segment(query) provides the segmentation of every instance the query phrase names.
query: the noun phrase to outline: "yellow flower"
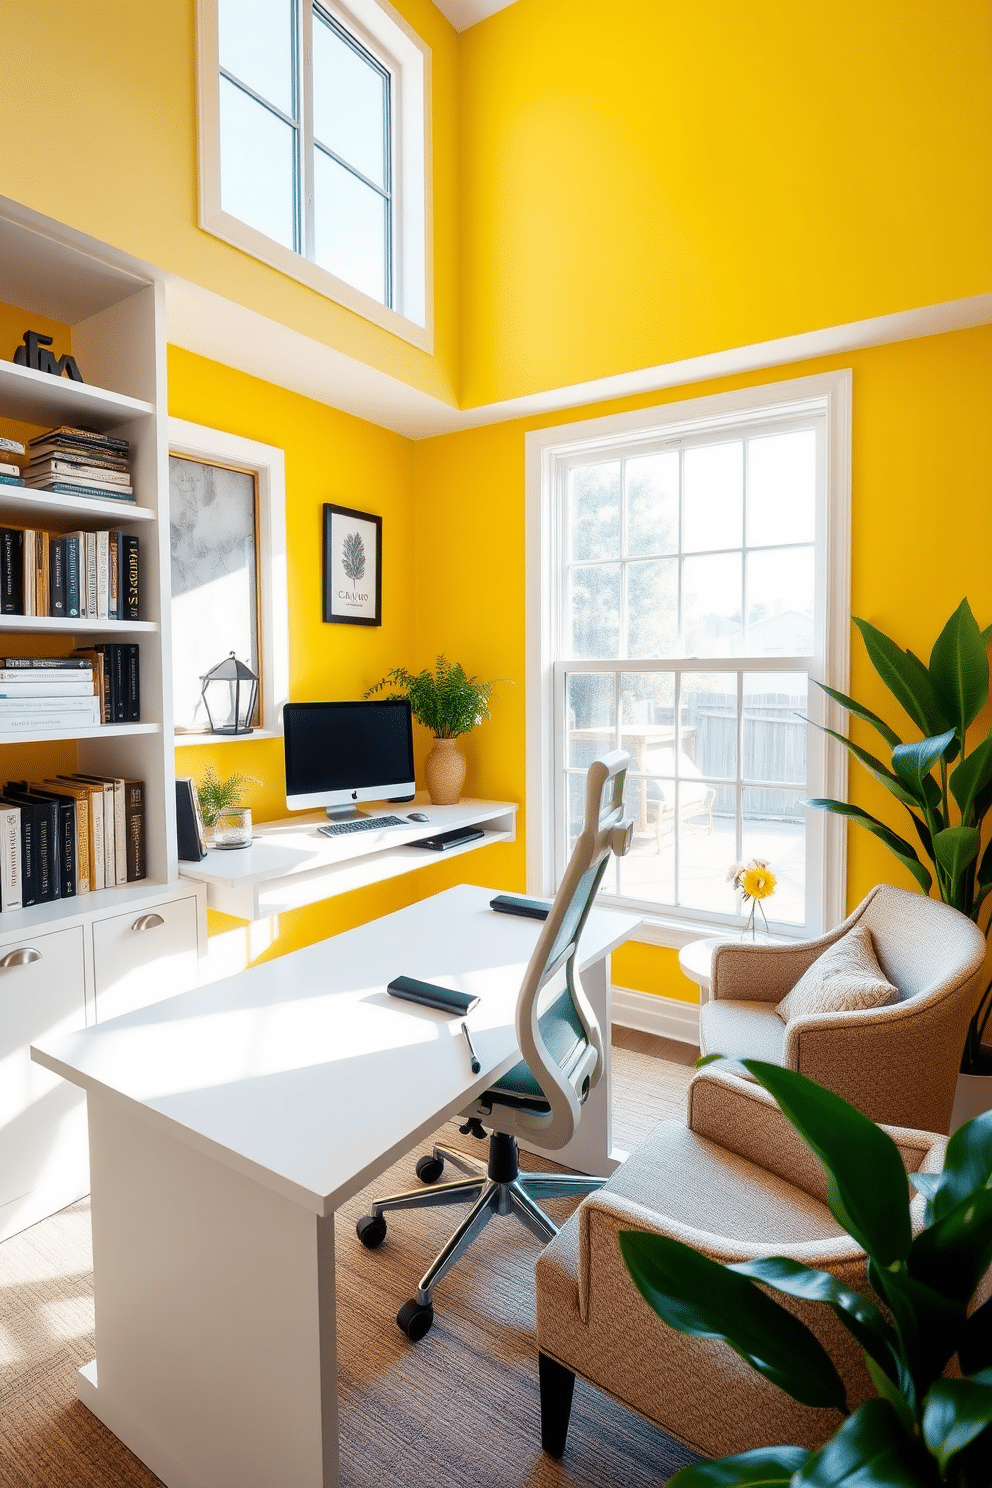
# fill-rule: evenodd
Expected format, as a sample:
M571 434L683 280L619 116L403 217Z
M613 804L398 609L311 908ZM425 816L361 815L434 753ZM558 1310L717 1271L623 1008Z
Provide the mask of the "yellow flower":
M750 865L743 873L740 886L745 897L760 900L771 895L776 887L777 879L766 866L758 866Z

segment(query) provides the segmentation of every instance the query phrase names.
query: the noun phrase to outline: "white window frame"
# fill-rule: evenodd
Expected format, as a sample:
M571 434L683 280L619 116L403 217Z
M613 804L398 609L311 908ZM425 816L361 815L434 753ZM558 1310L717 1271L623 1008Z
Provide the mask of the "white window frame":
M253 729L248 740L282 738L282 709L289 696L288 605L285 501L285 454L282 449L170 416L168 423L169 454L242 470L255 476L258 505L257 523L258 539L257 567L259 600L258 631L262 728ZM175 746L246 742L246 737L186 731L175 733Z
M433 353L433 288L431 210L431 50L386 0L320 0L322 8L384 65L391 74L392 242L393 308L387 307L305 257L221 209L220 147L220 78L217 0L198 0L197 27L199 134L199 225L203 230L244 251L427 352ZM312 7L308 0L301 0L301 49L303 66L310 68ZM312 163L306 158L301 172L305 190L312 191Z
M800 658L800 667L839 691L848 691L850 622L850 533L852 373L843 370L536 430L526 434L527 818L527 891L545 897L556 890L555 833L561 759L556 757L555 668L561 654L563 471L566 462L585 451L596 458L609 450L658 440L759 424L770 417L817 412L825 419L825 497L818 514L815 581L821 618L816 657ZM846 820L829 813L809 810L806 830L819 838L806 887L808 923L797 935L819 934L839 923L846 913ZM808 793L846 799L848 754L841 744L811 728L808 758ZM676 948L713 931L712 921L683 909L647 917L637 939ZM810 688L810 716L844 734L847 715L817 688ZM762 671L782 670L777 658L762 658Z

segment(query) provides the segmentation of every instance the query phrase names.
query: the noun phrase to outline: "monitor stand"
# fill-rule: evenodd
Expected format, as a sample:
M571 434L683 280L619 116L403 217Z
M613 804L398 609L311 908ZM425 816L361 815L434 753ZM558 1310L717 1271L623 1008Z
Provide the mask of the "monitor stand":
M371 814L361 810L349 803L341 806L325 806L325 815L331 822L338 823L361 819Z

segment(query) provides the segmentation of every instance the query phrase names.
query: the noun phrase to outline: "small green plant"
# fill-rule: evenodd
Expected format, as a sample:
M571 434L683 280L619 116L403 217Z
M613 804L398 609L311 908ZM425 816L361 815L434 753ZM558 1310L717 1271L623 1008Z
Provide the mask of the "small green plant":
M248 787L261 785L261 781L250 775L235 773L221 781L213 766L207 766L203 779L197 786L201 814L205 828L214 828L221 812L241 806L241 793Z
M807 805L850 818L879 838L913 875L925 895L935 887L941 899L982 926L988 939L992 921L982 913L992 889L992 841L983 845L983 830L992 810L992 732L986 726L967 750L967 735L988 701L990 680L988 652L992 626L982 630L965 598L950 618L933 645L928 664L863 619L854 618L877 674L923 737L906 743L888 723L852 698L821 683L822 691L877 732L891 751L891 767L859 745L826 728L908 812L919 848L863 809L831 798L809 799ZM971 1020L961 1064L962 1072L976 1074L990 1069L981 1044L992 1013L992 983L985 990Z
M791 1445L768 1447L684 1468L671 1479L668 1488L728 1488L732 1485L797 1488L988 1488L992 1458L992 1299L970 1310L992 1260L992 1112L986 1112L953 1133L941 1174L910 1174L909 1181L927 1198L926 1227L913 1236L906 1171L892 1137L843 1099L793 1070L755 1060L741 1061L770 1094L825 1169L830 1212L868 1255L867 1277L880 1305L845 1286L834 1276L780 1256L723 1266L673 1238L640 1231L622 1231L618 1239L626 1266L646 1301L665 1322L686 1335L722 1339L763 1376L806 1405L835 1409L845 1418L831 1439L816 1453ZM861 1347L877 1395L850 1411L843 1381L822 1344L800 1319L774 1301L768 1290L828 1306Z
M501 679L483 682L474 676L468 676L460 663L451 663L442 655L437 656L434 673L428 669L415 674L404 668L395 668L365 692L365 698L389 688L390 699L400 698L410 701L413 716L438 739L451 739L469 731L490 717L490 702Z

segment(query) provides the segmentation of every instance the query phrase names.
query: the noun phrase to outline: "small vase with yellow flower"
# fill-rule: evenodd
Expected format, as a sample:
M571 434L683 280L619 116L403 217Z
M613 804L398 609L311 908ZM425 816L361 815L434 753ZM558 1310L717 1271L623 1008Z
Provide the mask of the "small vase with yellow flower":
M777 884L777 879L770 869L767 860L754 858L746 864L733 864L728 872L727 881L740 891L744 899L750 901L750 911L748 920L741 938L756 940L756 929L755 910L759 910L764 926L764 932L768 933L768 924L762 902L772 894Z

